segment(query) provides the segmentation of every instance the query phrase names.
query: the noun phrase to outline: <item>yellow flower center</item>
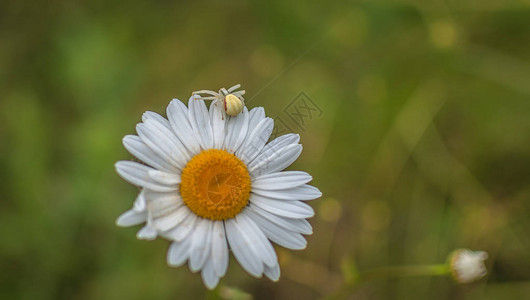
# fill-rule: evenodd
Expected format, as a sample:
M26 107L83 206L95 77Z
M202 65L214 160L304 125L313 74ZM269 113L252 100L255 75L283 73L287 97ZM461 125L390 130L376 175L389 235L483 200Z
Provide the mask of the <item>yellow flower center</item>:
M248 204L251 187L250 177L247 169L244 163L234 155L223 150L211 149L203 151L191 159L182 171L180 189L180 193L184 202L196 215L213 220L223 220L235 217Z

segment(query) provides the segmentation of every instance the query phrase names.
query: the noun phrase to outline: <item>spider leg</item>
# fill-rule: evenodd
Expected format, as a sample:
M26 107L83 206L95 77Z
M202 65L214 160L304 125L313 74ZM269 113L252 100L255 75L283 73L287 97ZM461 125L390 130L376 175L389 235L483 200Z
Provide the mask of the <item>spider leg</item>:
M242 86L239 84L237 84L231 87L227 90L228 92L229 93L230 93L236 90Z
M219 94L213 91L209 90L198 90L200 91L195 91L191 94L207 94L213 96L218 96Z
M217 95L216 97L211 96L213 97L205 97L199 96L199 99L203 100L208 101L212 100L213 101L218 99Z
M222 94L223 96L224 97L228 95L229 93L225 88L221 88L219 92L219 94Z
M233 92L232 94L238 96L236 95L240 96L244 95L246 93L245 90L240 90L242 91Z

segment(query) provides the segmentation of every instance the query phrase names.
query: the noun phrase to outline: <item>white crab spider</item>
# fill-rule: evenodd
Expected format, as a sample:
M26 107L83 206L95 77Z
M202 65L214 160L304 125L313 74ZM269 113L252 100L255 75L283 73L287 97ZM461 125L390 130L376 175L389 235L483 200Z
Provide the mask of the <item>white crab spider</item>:
M202 90L196 91L191 94L195 95L199 95L200 99L205 100L212 100L214 105L222 104L226 113L230 116L236 116L241 113L245 105L243 97L245 90L235 91L242 86L239 84L233 86L228 89L222 88L217 92L209 90ZM204 97L199 94L204 94L211 95Z

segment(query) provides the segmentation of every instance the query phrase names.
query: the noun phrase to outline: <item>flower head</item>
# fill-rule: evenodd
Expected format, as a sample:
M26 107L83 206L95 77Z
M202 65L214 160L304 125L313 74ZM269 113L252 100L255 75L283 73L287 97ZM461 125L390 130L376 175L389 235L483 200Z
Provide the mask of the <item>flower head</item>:
M322 195L317 188L307 184L313 179L308 173L300 171L282 171L297 159L302 150L297 134L286 134L267 143L273 129L273 120L265 116L264 108L258 107L249 111L244 107L241 114L234 117L225 118L220 105L211 105L209 111L201 97L194 95L189 99L188 107L175 98L167 107L167 119L153 112L145 112L136 129L138 135L124 136L123 144L130 153L143 162L123 161L116 162L116 170L121 177L133 184L139 186L141 190L132 208L121 215L117 220L118 226L130 226L145 223L144 227L138 231L137 238L150 240L159 236L172 241L168 251L167 260L170 266L180 266L187 262L191 271L200 272L207 288L214 288L227 271L230 249L239 263L247 272L256 277L266 276L274 281L279 280L280 270L277 257L270 241L290 249L303 249L307 246L304 236L313 232L306 218L314 216L314 211L305 201L318 198Z
M458 249L453 252L450 256L449 261L451 271L455 280L460 283L470 283L479 280L487 274L487 270L484 261L488 258L488 254L483 251L472 251L468 249Z

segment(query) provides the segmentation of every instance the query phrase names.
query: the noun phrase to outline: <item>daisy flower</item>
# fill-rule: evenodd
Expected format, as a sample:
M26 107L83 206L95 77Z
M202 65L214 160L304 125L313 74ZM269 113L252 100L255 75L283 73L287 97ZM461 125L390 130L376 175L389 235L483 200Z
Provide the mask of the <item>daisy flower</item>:
M151 240L160 237L171 241L166 260L170 266L181 266L187 262L192 273L200 271L204 284L212 290L227 271L230 250L245 271L256 277L264 275L275 282L280 278L280 270L277 256L271 241L283 247L296 250L304 249L306 245L305 235L312 234L312 227L306 219L314 216L314 210L305 201L319 198L322 192L307 183L313 179L308 173L300 171L283 171L298 158L302 150L299 134L287 134L276 138L268 143L274 125L272 119L265 116L264 108L258 107L248 111L246 107L235 117L227 117L222 106L214 102L208 109L200 96L194 95L188 100L188 107L175 98L167 107L167 119L153 112L144 112L141 123L136 126L137 135L126 135L123 140L124 147L141 162L119 161L115 166L118 174L127 181L141 188L132 208L121 215L116 221L118 226L131 226L146 223L136 234L139 239Z

